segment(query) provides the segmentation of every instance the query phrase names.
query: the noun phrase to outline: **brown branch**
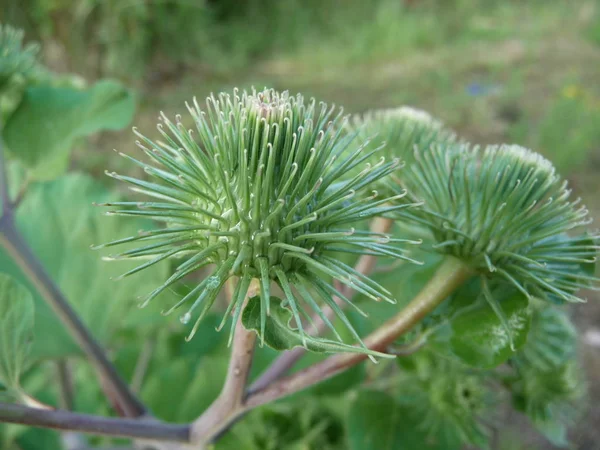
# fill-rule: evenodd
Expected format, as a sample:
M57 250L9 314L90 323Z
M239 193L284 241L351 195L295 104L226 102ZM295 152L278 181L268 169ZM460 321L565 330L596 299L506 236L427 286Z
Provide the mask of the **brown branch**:
M61 409L69 410L73 410L74 400L73 378L69 361L65 358L56 361L57 376L59 383L60 393Z
M263 389L286 373L306 354L306 350L300 346L296 348L285 352L274 361L249 388L249 392L255 392ZM358 260L355 266L356 271L365 275L369 275L376 267L377 257L373 255L362 255ZM378 217L373 220L371 224L371 231L376 233L387 234L391 229L393 225L393 219ZM326 330L326 324L317 314L312 317L314 325L311 333L314 335L320 335ZM343 285L336 280L336 289L342 294L351 300L355 293L350 287ZM330 320L334 319L335 313L329 306L323 308L324 315ZM334 297L334 301L342 308L345 308L347 304L339 299Z
M12 423L52 429L74 431L98 435L118 437L148 439L160 441L177 442L185 443L189 441L189 425L173 425L151 420L115 418L108 418L57 410L52 411L27 407L20 405L0 403L0 422Z
M78 316L60 290L47 273L43 266L19 232L14 221L13 205L11 205L7 175L7 169L1 135L0 136L0 200L2 204L2 214L0 218L0 243L7 251L36 288L84 351L100 377L100 383L109 399L118 405L118 409L126 416L135 417L146 415L146 410L144 406L131 392L90 332Z
M428 283L414 299L395 316L365 339L365 343L371 350L384 351L397 338L410 330L471 276L471 272L464 264L457 260L449 257L440 267ZM341 353L332 356L323 361L287 377L274 382L264 388L249 395L246 401L246 407L250 409L294 393L320 382L324 381L361 362L368 357L364 354Z
M239 319L236 327L229 365L225 383L219 396L207 410L192 424L191 433L191 442L197 445L202 445L212 441L217 435L240 415L245 409L246 387L254 352L256 337L256 332L246 330ZM257 294L260 288L258 280L253 278L246 296L246 301Z
M95 339L51 278L19 232L14 223L12 213L3 215L0 219L0 243L8 252L23 272L30 280L58 317L87 356L99 375L102 387L109 399L116 403L125 416L132 417L138 417L145 414L146 410L142 403L135 397L107 357L103 349ZM0 167L0 172L5 173L4 167Z

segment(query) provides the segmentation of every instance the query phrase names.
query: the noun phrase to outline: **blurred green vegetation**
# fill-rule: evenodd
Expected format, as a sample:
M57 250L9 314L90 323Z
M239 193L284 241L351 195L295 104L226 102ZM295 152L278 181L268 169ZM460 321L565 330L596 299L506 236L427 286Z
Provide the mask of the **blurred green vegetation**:
M56 72L76 72L91 81L106 77L116 78L138 90L139 107L134 122L143 132L153 130L159 109L169 116L184 110L184 101L235 86L263 85L296 91L345 106L349 112L407 104L428 110L473 143L517 142L544 153L567 174L596 217L600 215L600 45L600 2L593 0L370 0L203 0L7 0L0 9L0 21L24 28L28 39L40 41L46 64ZM347 392L364 380L384 398L374 406L401 413L406 407L396 400L406 394L388 363L351 373L350 377L301 394L301 403L291 399L253 412L220 443L218 448L360 449L361 416L346 413L372 405L370 391ZM183 328L173 323L166 327L157 314L146 323L145 340L153 355L140 394L162 418L175 421L190 420L217 395L227 360L221 356L225 345L209 323L191 344L183 345ZM68 167L89 173L104 183L103 170L131 170L111 149L133 150L133 134L111 132L78 143ZM141 353L129 323L108 332L118 367L128 379L135 379L136 361ZM402 381L413 387L411 395L429 401L437 395L437 389L427 376L439 368L424 356L406 359ZM89 383L79 383L76 410L103 413L100 391ZM510 431L498 439L495 449L544 448L541 439ZM42 400L55 404L57 393L44 389L54 375L28 374L24 383ZM46 448L58 448L55 434L31 430L21 437L20 449L39 449L39 442L47 438ZM584 424L576 431L575 440L580 449L600 441L597 430ZM405 273L404 283L388 273L404 297L417 288L414 273ZM264 348L258 351L253 377L273 359L275 352ZM77 362L78 379L92 378L90 367ZM385 425L395 429L400 417L389 415ZM462 386L462 372L454 366L456 386ZM527 381L523 375L512 382L522 384L525 399ZM392 374L382 379L393 383L373 385L375 377ZM490 419L506 430L496 411ZM93 238L86 233L82 248L87 249ZM103 189L87 177L84 184ZM159 364L166 359L177 361L169 366ZM475 412L465 408L464 417L470 418ZM600 415L594 408L588 421ZM592 390L591 403L600 394ZM344 431L350 423L355 434ZM442 370L450 370L442 360Z
M154 123L157 108L170 112L182 111L183 101L233 86L265 85L307 93L345 106L350 112L409 104L426 109L473 142L485 144L516 140L548 155L562 170L574 171L599 152L600 78L600 3L595 0L552 1L484 0L307 0L303 1L163 0L149 1L135 0L26 0L10 2L0 13L0 20L25 28L29 37L41 41L46 62L55 70L77 72L89 79L114 76L144 92L138 125ZM96 155L85 157L85 167L106 166L106 158Z

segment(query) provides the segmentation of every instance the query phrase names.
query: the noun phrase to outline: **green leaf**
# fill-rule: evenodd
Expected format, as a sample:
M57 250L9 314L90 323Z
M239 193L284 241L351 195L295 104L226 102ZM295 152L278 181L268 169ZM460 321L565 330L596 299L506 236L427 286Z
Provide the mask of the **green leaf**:
M90 328L95 337L105 343L118 331L128 328L135 328L138 334L151 333L166 321L157 310L161 305L152 305L143 310L137 309L137 298L147 293L154 280L167 278L169 269L168 263L157 264L133 276L117 281L110 280L141 263L133 261L125 262L103 261L101 257L107 255L107 251L92 251L89 246L132 234L151 225L145 221L125 220L118 218L104 219L91 202L103 202L114 196L99 183L87 176L79 174L71 174L54 181L32 184L16 213L17 227L28 244L79 315ZM0 271L7 272L30 287L34 294L35 308L35 332L37 337L32 349L32 356L39 358L57 358L79 353L79 348L70 337L53 312L5 251L0 248Z
M164 366L159 368L149 375L141 393L141 397L148 406L153 411L163 420L175 422L183 422L190 421L199 416L215 399L221 390L228 366L228 359L225 355L203 358L198 365L187 359L178 359L174 361L164 362Z
M16 440L17 448L21 450L37 450L41 449L48 450L62 450L64 447L61 441L61 435L56 431L48 429L43 429L29 428L21 435Z
M520 293L513 293L510 297L497 299L506 319L508 329L488 304L475 303L472 307L462 309L454 316L437 326L429 339L433 347L440 353L456 357L469 365L480 368L489 369L496 367L515 354L511 348L509 334L511 334L514 342L515 350L525 345L530 324L531 314L528 299ZM497 290L493 295L498 296Z
M0 383L6 387L18 390L20 386L19 381L22 371L26 369L27 361L33 336L34 322L34 307L31 294L25 287L15 281L15 279L5 274L0 273Z
M545 437L558 446L567 445L565 432L568 425L574 423L579 415L575 405L581 398L584 392L581 375L582 369L575 360L571 360L561 366L548 371L540 370L516 359L512 362L516 369L516 377L507 379L506 384L512 394L513 406L527 415L535 426Z
M339 414L328 404L315 397L305 397L300 401L289 400L267 405L251 412L240 421L217 442L215 448L219 450L236 450L240 449L249 450L348 450L344 438L343 415ZM340 404L344 401L336 398L335 403Z
M292 314L290 310L281 305L282 299L271 296L271 314L266 318L265 337L265 343L273 349L281 351L303 346L301 334L289 324L292 319ZM353 346L322 338L314 337L306 335L306 348L310 351L322 353L334 353L345 352L362 353L378 357L389 358L393 356L359 347ZM242 315L242 323L247 330L255 330L259 335L261 327L261 312L260 297L256 296L251 298L246 306Z
M535 428L542 434L555 446L564 448L569 446L569 442L567 434L567 425L562 422L554 420L550 420L548 421L534 422Z
M444 448L428 441L424 433L420 431L418 422L413 419L409 409L401 405L392 397L382 392L365 390L359 392L356 398L351 405L346 424L350 450L425 450L442 449Z
M575 355L577 333L574 326L570 321L566 312L555 307L545 307L534 310L531 326L526 343L519 353L518 357L523 359L525 363L542 371L550 371L568 362Z
M122 129L131 121L135 108L133 93L115 81L102 81L87 89L77 89L47 85L34 86L27 89L20 104L6 122L3 135L10 154L22 161L28 168L33 170L36 179L52 179L65 171L68 164L70 152L75 139L90 135L101 130L115 130Z
M496 400L489 389L488 374L484 371L474 370L458 361L442 357L436 353L425 348L409 356L397 358L402 369L398 376L394 391L399 402L409 410L430 442L436 442L441 447L447 450L454 449L458 450L469 444L473 448L487 448L489 438L487 430L482 424L487 408ZM410 370L404 370L406 360L412 361Z

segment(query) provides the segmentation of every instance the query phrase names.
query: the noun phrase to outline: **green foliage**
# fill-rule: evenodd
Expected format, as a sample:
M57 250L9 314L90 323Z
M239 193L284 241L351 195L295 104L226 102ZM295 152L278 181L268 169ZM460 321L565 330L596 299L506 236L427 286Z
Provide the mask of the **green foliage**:
M510 388L513 394L513 404L516 409L526 413L536 427L540 431L551 441L557 445L567 446L566 432L567 426L575 416L573 405L581 396L583 392L579 373L581 369L574 362L570 361L550 371L543 371L527 366L517 366L517 379L510 382Z
M0 349L1 353L0 362L0 384L7 388L18 391L20 387L20 377L23 371L27 369L28 360L34 327L34 306L30 292L8 275L0 273Z
M30 44L23 46L23 37L24 33L9 26L0 24L0 99L10 89L12 84L21 84L25 82L35 74L38 69L37 64L38 45Z
M534 311L526 345L521 350L519 357L525 364L543 372L549 372L566 364L575 357L576 343L576 331L565 311L554 307L550 308L538 306Z
M344 342L368 334L407 303L427 282L440 260L449 253L474 266L480 274L422 323L417 332L403 338L407 352L424 346L417 354L399 357L399 369L385 360L378 365L360 365L290 400L261 408L243 419L215 445L217 449L386 449L458 449L468 445L477 448L487 448L487 432L480 422L492 415L488 380L501 379L510 392L516 408L530 416L535 426L557 445L566 445L566 426L572 419L572 406L580 394L582 383L575 362L575 332L565 312L536 299L535 295L557 303L574 299L580 287L593 287L598 237L572 234L560 217L548 221L541 204L561 204L563 219L574 226L573 205L560 183L549 183L547 194L537 196L538 203L527 220L522 216L502 219L502 214L513 206L513 213L526 205L547 175L544 161L535 157L523 164L537 166L530 170L513 164L516 150L506 149L510 157L489 169L483 157L468 159L461 173L460 157L442 168L443 176L426 180L416 179L414 192L427 201L425 214L411 210L412 226L403 223L389 236L375 235L360 250L346 255L331 250L327 262L340 261L349 265L356 254L378 250L401 241L425 239L427 248L392 255L425 262L424 266L403 264L360 281L362 290L354 302L369 318L354 309L331 321ZM106 70L136 74L150 59L184 61L193 64L220 58L237 67L240 61L268 54L274 49L305 45L310 58L332 57L332 48L348 49L333 56L340 62L372 60L396 51L427 48L469 33L493 39L512 37L510 24L490 25L486 16L474 9L473 20L463 12L475 3L479 6L485 2L460 0L442 3L424 1L407 8L401 2L384 0L354 7L352 1L337 9L333 2L279 2L271 7L251 1L233 5L226 1L192 5L169 1L131 4L124 7L117 1L83 2L72 14L80 29L103 21L102 26L86 33L101 42L98 60ZM70 176L51 183L31 185L18 211L18 225L32 247L96 335L111 348L111 355L126 379L139 378L136 369L142 341L151 348L151 359L140 389L143 399L157 416L168 421L183 422L195 419L219 393L227 366L226 340L213 329L222 327L221 313L207 312L191 343L184 342L185 326L175 323L165 324L151 312L130 313L134 298L170 275L168 263L151 247L138 254L145 264L110 267L85 251L90 244L113 240L125 235L136 237L136 230L154 230L157 225L149 220L98 222L88 206L92 201L101 202L115 198L85 176ZM30 92L48 90L37 103L34 116L22 115L12 135L22 150L10 156L23 157L38 178L52 178L68 162L68 149L76 139L98 130L127 122L128 93L115 103L92 100L94 113L87 117L87 108L75 101L68 106L61 101L97 89L79 90L31 79L37 86L30 86L12 120L26 108L31 108ZM235 203L226 198L229 188L236 197L240 178L235 176L243 157L231 162L222 173L214 169L220 164L209 160L203 173L194 172L193 166L183 177L170 167L149 168L145 162L169 155L174 166L195 155L195 165L207 149L244 149L230 129L233 116L223 115L226 121L213 120L221 112L209 107L203 120L221 124L197 140L196 154L178 148L192 146L186 130L165 120L163 127L176 127L148 147L139 165L165 187L191 191L193 196L207 195L199 178L217 182L217 203L227 205L216 215L231 221L227 229L217 225L206 238L226 244L225 257L233 256L246 263L244 252L228 253L244 247L226 232L241 233L243 226L235 224ZM266 316L261 297L252 298L244 311L232 311L243 318L246 326L262 335L266 343L281 351L299 345L334 351L348 349L336 341L303 336L297 325L309 311L293 309L292 297L319 312L322 295L326 304L333 293L324 283L337 274L352 279L356 274L343 264L315 268L306 284L292 277L285 301L268 295ZM540 149L548 155L556 153L559 168L583 159L583 154L595 144L593 105L586 96L586 101L560 101L547 113L540 128ZM35 344L34 355L37 359L70 356L78 351L44 304L36 296L36 331L44 340ZM388 120L383 128L389 142L397 142L387 155L401 156L415 144L425 153L435 134L408 132L408 128ZM76 410L108 414L97 387L90 384L92 370L78 359ZM37 363L23 378L26 392L41 382L40 399L56 404L51 366ZM15 433L18 449L62 448L59 435L54 432L18 429ZM156 202L121 204L125 214L157 219L163 211ZM50 27L64 25L64 15L71 14L68 2L25 1L53 10ZM500 172L503 165L510 166L520 183L523 202L515 207L511 202L519 193L501 176L493 180L480 174ZM189 300L203 294L193 270L176 288L178 297ZM465 226L471 223L460 206L476 203L487 223L465 233ZM333 237L343 245L364 238L364 224L352 233L345 226ZM11 162L11 189L15 194L31 175ZM253 371L257 373L278 354L269 348L258 348ZM497 258L505 239L521 244L532 238L534 250L526 244L511 256ZM348 181L361 170L347 170L324 194L333 196L340 187L349 188ZM534 234L516 236L505 233L532 220L541 222ZM143 266L143 278L107 283L109 276L126 271L136 271ZM268 119L269 107L261 105L253 126L240 127L236 130L261 130L261 119ZM13 427L2 427L0 446L13 449ZM496 202L489 202L476 182L487 180L490 191L504 197ZM510 262L528 273L507 271L518 283L506 277L501 284L497 269L507 269ZM177 226L170 222L147 244L156 245ZM0 257L1 269L23 277L3 253ZM44 136L44 130L28 134L30 128L40 129L49 116L57 128ZM262 146L272 135L249 132L269 159L270 155ZM286 290L278 272L265 275L262 288L272 281ZM427 13L430 5L444 7L442 20ZM376 304L374 291L400 303ZM237 292L237 301L245 294L244 268L233 275L242 275L242 285ZM310 241L299 243L282 240L283 244L309 250ZM305 358L300 368L324 356L313 352ZM125 241L122 255L136 255L135 241L130 248ZM358 196L340 199L342 208L357 201ZM393 102L393 93L383 87L382 100ZM357 89L352 92L372 100L369 90ZM466 101L463 107L476 116L479 110ZM196 243L194 234L178 243L182 245ZM196 220L213 226L221 223L220 219ZM229 28L211 26L212 20L222 20ZM282 209L298 204L300 196L285 203ZM365 380L373 390L366 391L356 387ZM329 20L334 24L317 33L317 28ZM137 185L137 193L147 194L147 185ZM212 279L205 284L206 291L215 291ZM359 15L364 26L346 18ZM445 63L442 78L452 79ZM257 163L251 176L263 175ZM488 370L509 359L497 372ZM336 87L352 81L335 79ZM294 128L298 142L305 135ZM401 180L407 169L393 174ZM378 198L363 197L364 205ZM261 274L261 267L254 267L252 275ZM162 293L173 298L170 286ZM184 37L186 45L172 46ZM314 169L315 182L323 172ZM341 121L330 125L336 133ZM261 185L256 193L270 192ZM378 146L377 137L367 151ZM452 116L462 116L460 111L452 110ZM120 259L103 252L106 259ZM445 162L446 154L433 162ZM438 253L426 253L434 245ZM320 248L306 254L315 257ZM356 335L344 329L350 324ZM285 77L286 84L295 82L291 77ZM275 262L285 267L284 257ZM374 114L363 119L384 118ZM376 179L362 190L378 184ZM456 63L447 55L448 66ZM288 33L285 40L273 38ZM302 184L295 178L291 187ZM460 191L462 182L469 194ZM420 65L408 69L420 72ZM170 256L191 256L179 252ZM376 165L375 154L368 157ZM439 204L449 209L440 212ZM534 173L541 176L533 183ZM375 76L390 76L384 72Z
M288 350L298 346L303 346L313 352L324 353L349 352L364 353L374 356L388 358L393 356L382 353L342 344L336 341L310 336L306 336L304 342L302 336L292 324L293 315L291 310L283 306L281 299L271 296L270 300L271 308L270 314L267 318L264 330L261 330L261 297L251 297L244 309L241 320L246 329L255 331L259 334L264 332L264 342L272 348L279 351Z
M408 241L369 231L357 231L351 226L387 212L405 208L405 204L389 205L390 198L355 198L355 194L367 190L397 167L399 161L381 162L348 179L343 178L371 155L361 155L362 147L346 154L352 138L341 135L345 121L341 113L313 101L305 103L303 97L268 90L254 91L208 98L206 112L195 102L189 110L196 124L198 140L185 128L179 115L175 124L163 116L159 129L165 141L153 141L139 134L139 146L155 165L151 166L128 156L129 160L142 167L156 181L150 182L109 172L112 177L133 185L133 190L149 196L154 201L106 203L119 209L109 211L110 215L152 218L169 226L114 241L98 247L103 248L130 242L149 244L120 254L114 258L153 257L149 261L122 276L127 276L168 258L187 257L170 278L149 294L144 303L148 303L177 281L211 263L216 265L214 272L165 313L170 313L189 302L193 303L180 320L188 324L196 310L198 316L190 334L191 339L205 314L209 311L225 282L233 276L239 276L230 306L219 328L223 326L233 311L230 342L252 278L260 280L260 334L262 342L270 309L270 285L273 280L283 290L304 345L308 342L300 317L307 312L292 291L292 286L299 290L300 297L315 312L322 314L310 291L313 287L326 304L330 305L349 328L353 329L331 296L345 297L320 278L324 273L374 300L394 301L390 294L368 278L331 256L333 252L371 254L410 260L394 245ZM354 331L353 338L362 342Z
M146 374L142 383L140 394L142 399L158 418L172 422L188 422L199 416L217 396L221 389L227 371L228 357L224 335L214 333L214 328L221 318L215 314L210 314L198 331L197 339L189 342L184 341L185 331L183 325L171 330L163 327L146 336L146 345L151 344L151 356ZM122 347L117 360L119 368L125 376L133 377L137 358L140 352L139 345L135 341L137 334L133 333L133 339L124 339L129 345Z
M39 429L31 428L23 432L16 440L14 450L38 450L42 448L45 450L63 450L63 445L61 441L60 434L54 431L46 429ZM14 449L8 446L8 450L12 450Z
M61 62L81 73L127 78L132 82L139 80L142 73L150 83L170 83L179 79L186 69L191 68L210 74L233 73L279 55L291 55L303 65L356 65L419 52L429 53L433 49L453 43L458 44L475 39L479 41L494 41L512 38L516 32L531 34L528 26L524 31L518 19L531 13L531 6L517 2L481 1L420 0L416 3L391 0L374 0L368 3L358 0L290 0L283 2L275 0L211 1L192 2L177 0L123 2L119 0L91 0L74 5L69 1L24 0L13 8L17 11L12 16L31 27L43 40L57 44L66 50ZM186 45L173 45L184 40Z
M540 117L536 117L531 113L510 127L510 138L528 143L550 159L557 168L566 173L571 173L575 170L581 168L584 163L590 160L595 150L600 147L600 133L597 124L600 119L600 103L598 94L591 89L586 89L582 82L569 82L558 92L554 92L547 108L541 113Z
M158 264L147 271L137 280L124 280L117 283L110 280L123 270L134 267L131 263L110 264L98 258L98 254L90 251L90 245L111 239L124 232L134 232L148 224L144 220L126 221L118 220L107 223L100 218L92 205L93 201L104 201L114 196L89 176L78 174L71 174L55 181L33 184L16 212L17 226L50 275L82 318L92 329L96 337L105 342L118 330L129 327L135 328L140 332L151 330L156 321L151 311L139 311L127 320L122 320L128 310L137 309L134 299L145 291L145 285L167 275L168 268L167 264ZM35 298L36 312L35 330L37 338L32 350L34 356L40 358L55 358L80 352L44 301L36 294ZM4 251L0 251L0 268L24 281L24 277L16 265Z
M54 178L64 172L68 165L70 152L76 139L81 137L88 136L101 130L120 130L129 123L133 115L135 104L132 93L117 82L103 81L87 89L77 89L47 85L40 85L27 88L20 104L6 122L3 132L4 139L12 155L33 171L35 178L45 180Z
M597 125L600 120L600 108L597 98L593 98L592 94L584 91L576 85L573 84L565 87L560 97L556 98L545 113L539 125L536 147L551 159L555 165L565 171L570 171L584 163L592 152L600 147L600 131Z
M392 397L378 391L361 391L357 396L352 405L349 413L347 426L350 449L355 450L362 450L377 449L388 450L404 448L409 449L414 447L414 441L411 447L410 436L406 431L410 431L410 423L406 422L407 413ZM365 414L366 411L378 413ZM419 445L424 445L422 440Z
M492 369L498 366L510 358L516 350L524 345L527 339L531 314L528 299L519 292L502 298L498 293L495 297L500 297L499 306L502 312L498 314L486 303L477 302L471 299L467 300L471 302L471 306L462 309L431 331L428 339L440 353L460 359L463 363L476 367L486 369Z
M416 423L418 429L423 435L423 441L435 444L446 450L463 448L466 444L479 448L486 448L488 444L488 431L484 425L483 419L491 415L489 408L495 397L486 381L486 372L473 370L461 363L446 359L428 347L413 355L400 357L398 360L401 370L395 390L396 397Z
M215 444L215 450L277 450L281 449L300 450L347 450L344 430L343 415L326 403L315 398L303 397L302 402L295 402L291 401L269 405L253 412ZM339 403L344 401L340 399L335 399Z
M565 311L557 308L548 308L538 302L534 306L531 329L526 344L510 362L514 374L503 377L505 386L510 390L514 407L528 416L536 428L555 445L563 447L568 446L567 433L567 426L575 420L578 415L576 405L584 391L581 369L576 361L576 337L574 329Z
M149 377L142 392L142 397L161 419L178 422L191 421L199 416L217 396L221 389L227 370L228 359L225 355L213 356L199 355L199 362L189 359L175 359L172 364L161 367L157 367ZM178 383L172 383L175 379Z
M354 450L435 450L450 449L437 442L429 440L421 430L419 422L415 419L410 408L407 408L392 396L378 391L361 390L352 403L347 417L346 428L348 435L349 449Z

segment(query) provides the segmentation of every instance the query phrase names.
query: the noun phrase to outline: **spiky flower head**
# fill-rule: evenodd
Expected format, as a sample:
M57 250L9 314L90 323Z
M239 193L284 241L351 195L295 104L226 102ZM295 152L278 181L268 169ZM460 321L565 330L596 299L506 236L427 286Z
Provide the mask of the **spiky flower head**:
M9 26L0 24L0 93L16 78L25 78L35 71L37 64L37 55L39 48L36 44L23 45L23 39L24 33Z
M489 278L509 283L528 297L532 296L547 300L575 302L581 300L575 295L579 289L598 281L586 267L596 261L599 239L578 230L590 222L587 209L580 205L580 199L572 200L567 183L558 176L552 164L540 155L517 145L490 146L484 149L472 148L465 144L435 146L416 153L416 163L405 169L401 184L412 192L413 199L424 202L423 208L412 209L406 214L430 229L434 243L433 248L439 252L455 256L481 275L484 282ZM484 294L490 293L484 283Z
M146 171L151 182L109 172L113 178L130 183L133 190L154 200L109 204L120 208L107 213L112 215L143 216L167 224L166 228L154 229L104 245L109 246L135 241L142 244L139 248L121 253L113 258L151 258L145 263L122 276L127 276L167 258L183 258L171 277L149 294L144 305L176 282L210 264L216 267L212 275L202 281L164 314L190 304L180 319L186 324L193 316L197 317L190 339L227 280L237 279L234 295L220 327L233 312L232 332L243 307L244 298L252 279L260 279L261 319L261 336L271 307L271 282L276 283L284 293L286 306L291 309L300 334L305 339L301 315L308 316L304 306L314 309L333 330L320 308L318 297L333 308L360 342L359 337L331 296L350 302L320 277L324 273L373 299L395 302L388 291L335 258L332 252L364 253L403 258L403 252L394 246L401 240L377 233L355 231L352 224L405 206L391 204L391 199L356 195L394 171L400 163L396 160L371 165L364 162L371 156L360 148L346 152L353 139L343 133L344 117L341 112L312 100L306 103L302 96L268 90L238 93L235 89L232 95L224 93L207 98L205 110L195 101L187 107L195 123L195 131L186 129L178 115L174 124L162 114L158 128L163 140L153 141L134 130L139 138L138 145L153 163L148 164L123 154ZM358 167L362 169L353 177L343 178L346 173Z
M432 117L428 112L407 106L402 106L397 108L385 109L369 111L361 115L354 115L348 125L349 130L358 134L358 142L368 142L370 147L381 147L384 143L383 154L388 158L398 158L408 163L412 163L414 148L426 149L437 142L453 141L455 137L454 133L445 128L442 122Z

